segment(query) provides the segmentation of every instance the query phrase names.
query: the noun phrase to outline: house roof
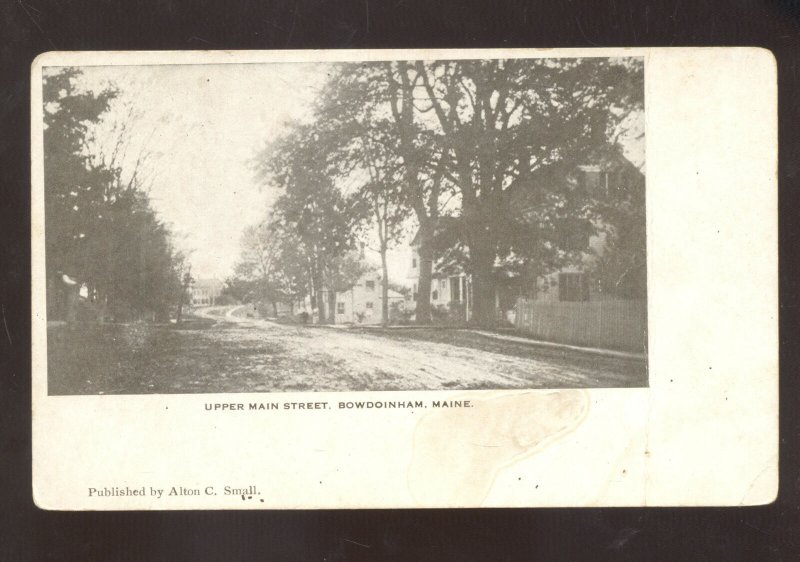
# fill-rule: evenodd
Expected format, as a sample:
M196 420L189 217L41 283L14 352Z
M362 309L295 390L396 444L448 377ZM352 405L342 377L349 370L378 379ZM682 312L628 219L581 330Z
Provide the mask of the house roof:
M642 170L627 158L618 147L614 147L603 149L598 149L591 152L586 159L586 163L577 167L585 171L609 171L622 168L635 172L643 176Z
M201 278L195 280L192 286L193 289L204 289L221 290L223 286L223 282L217 279L213 278Z

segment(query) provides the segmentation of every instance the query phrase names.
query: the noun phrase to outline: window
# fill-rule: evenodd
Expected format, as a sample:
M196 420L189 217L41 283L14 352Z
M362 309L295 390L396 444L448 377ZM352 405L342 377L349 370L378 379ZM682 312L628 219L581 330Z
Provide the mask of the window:
M435 289L432 293L432 300L438 300L438 291L436 290Z
M374 291L375 287L375 281L373 280L367 280L365 283L365 287L367 291Z
M447 287L447 279L441 279L439 283L440 283L440 288L443 292Z
M558 277L559 301L585 301L589 300L589 289L588 276L582 273L559 273Z
M371 301L367 302L366 303L366 309L373 309L373 302Z
M412 259L412 268L415 269L417 268L417 258L415 257L413 258Z
M337 302L337 314L344 314L345 312L345 303L343 302Z

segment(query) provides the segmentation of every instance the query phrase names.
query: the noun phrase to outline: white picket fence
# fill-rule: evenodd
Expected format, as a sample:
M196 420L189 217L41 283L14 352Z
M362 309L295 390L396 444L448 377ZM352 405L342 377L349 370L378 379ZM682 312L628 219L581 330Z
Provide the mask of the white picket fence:
M582 346L645 353L647 344L647 303L643 300L622 300L571 302L537 302L519 297L516 307L515 325L518 330L545 341Z

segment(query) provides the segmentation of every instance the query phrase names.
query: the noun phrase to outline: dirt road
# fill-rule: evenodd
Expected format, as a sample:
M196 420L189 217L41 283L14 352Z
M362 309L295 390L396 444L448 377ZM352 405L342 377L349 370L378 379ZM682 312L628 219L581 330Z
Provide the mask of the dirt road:
M53 328L48 332L49 388L51 394L95 394L309 391L544 388L645 386L647 382L645 362L548 349L512 342L499 342L467 331L438 329L365 331L342 328L287 325L240 316L245 310L219 307L198 311L198 317L178 327L140 324L89 326L77 329Z
M288 355L298 362L332 361L347 372L347 388L342 388L342 383L323 375L325 389L338 390L354 389L351 384L373 390L511 388L628 386L642 386L646 384L645 362L591 355L573 351L545 349L521 343L498 342L460 330L389 330L367 331L344 328L306 326L300 327L243 317L239 308L226 310L224 320L246 330L258 330L272 341L281 344Z

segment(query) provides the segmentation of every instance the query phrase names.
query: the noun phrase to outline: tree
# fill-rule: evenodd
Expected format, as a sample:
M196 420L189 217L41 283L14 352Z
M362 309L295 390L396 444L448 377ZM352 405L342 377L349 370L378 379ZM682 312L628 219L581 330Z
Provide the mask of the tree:
M459 193L461 204L460 217L473 285L475 322L485 326L494 323L494 269L497 261L528 252L532 241L537 248L552 247L568 253L575 248L560 248L567 233L581 233L577 238L586 242L593 227L590 201L568 184L568 171L583 163L590 153L613 148L613 134L621 121L642 104L642 64L638 59L513 59L505 60L445 61L399 63L394 78L401 102L391 106L403 137L420 126L440 152L440 170ZM514 204L526 199L527 218L522 220Z
M432 244L441 210L441 197L448 193L449 186L443 172L443 154L436 146L434 136L416 120L415 93L418 81L410 64L402 61L395 63L365 63L340 65L331 78L322 96L322 109L317 113L338 125L336 137L355 144L356 159L370 172L363 186L363 195L381 215L374 219L387 247L394 241L407 214L414 213L419 231L420 276L416 315L417 322L425 324L431 321L430 290L434 257ZM384 310L387 302L388 285L384 285ZM384 268L384 279L389 276Z
M297 245L297 240L291 233L283 231L278 223L265 221L260 224L246 228L242 237L242 254L235 268L235 277L228 281L230 290L239 291L239 300L248 300L257 296L271 303L275 316L279 315L277 305L282 302L293 306L295 300L304 298L307 293L308 260Z
M418 323L430 322L430 293L433 264L438 257L436 243L445 216L458 234L456 252L472 279L473 320L482 325L494 324L497 267L527 269L542 275L588 250L589 238L597 232L602 204L574 181L574 171L588 159L614 152L621 124L643 104L641 59L533 59L381 62L338 65L315 108L314 125L298 126L292 142L293 173L287 174L286 159L277 169L284 170L283 181L292 174L299 194L304 189L309 196L298 198L306 210L317 195L324 201L333 176L359 181L367 210L386 201L414 214L417 221L420 263L419 296L416 309ZM395 213L372 217L379 226L385 220ZM384 228L386 241L393 235Z
M364 185L360 194L370 208L378 241L378 249L381 261L382 318L382 324L387 325L389 321L389 277L387 256L390 248L396 243L400 236L409 213L407 208L401 203L399 183L383 175L381 167L377 163L367 164L371 170L370 175L370 181Z
M311 127L297 124L288 135L279 139L261 153L256 164L257 176L266 184L271 184L284 190L273 206L275 228L294 237L305 258L320 321L324 323L327 317L322 296L326 286L326 277L330 278L337 259L353 249L355 241L356 208L351 199L346 198L336 186L325 155L328 147L321 144L319 134Z
M612 176L613 186L601 209L605 242L595 264L595 275L600 285L600 290L619 298L645 299L647 294L645 197L644 180L642 173L627 166Z
M170 229L158 218L139 174L144 157L141 153L123 180L123 164L113 157L109 163L102 155L102 148L92 141L93 132L102 122L118 92L110 88L98 93L81 90L77 84L81 74L79 69L68 68L45 74L43 85L46 240L47 275L54 280L65 274L87 288L89 296L101 311L101 319L107 307L120 317L145 315L162 320L168 318L170 307L180 299L181 278L178 269L180 258L173 247ZM113 155L117 154L125 136L120 134Z
M237 276L247 281L251 281L255 290L259 296L272 304L275 315L277 317L277 303L281 298L281 292L276 271L277 256L279 252L279 245L277 237L272 234L264 223L258 225L247 227L242 236L242 251L240 259L234 268Z
M48 277L56 286L61 275L65 274L81 282L87 277L87 269L92 262L89 252L90 245L98 230L102 214L99 210L103 203L103 186L110 181L109 171L92 167L86 139L90 128L101 120L117 93L110 89L97 94L79 91L76 83L81 74L78 68L64 68L52 73L45 73L43 77L43 102L44 128L43 143L45 190L46 266ZM49 314L56 315L59 307L51 302Z
M180 256L173 248L169 229L158 217L145 193L133 187L119 193L105 211L107 233L98 251L97 268L87 283L98 291L99 297L106 299L112 312L120 318L136 317L144 314L163 320L167 318L172 307L181 297L182 278L179 269Z
M235 275L226 278L221 294L226 295L241 303L250 303L254 298L256 293L255 282L253 281L243 279Z
M183 256L180 256L179 272L182 272L180 292L178 299L178 305L176 317L176 324L181 324L182 321L183 307L190 295L190 290L191 286L195 281L191 274L191 265L187 264Z
M303 300L312 293L310 282L311 261L304 247L295 233L281 230L277 224L273 224L272 229L279 238L280 242L280 250L277 256L275 267L280 279L281 293L290 306L294 314L294 302Z
M349 252L329 260L326 266L326 288L328 289L330 317L332 324L335 318L337 298L337 293L350 290L364 274L368 272L370 268L366 266L358 253L354 252Z
M352 198L354 203L354 223L361 217L377 241L377 250L381 258L382 323L387 325L389 318L389 281L387 255L389 250L399 241L410 213L404 198L402 167L397 151L396 140L386 122L379 119L362 104L342 104L342 98L331 93L322 97L323 102L316 108L317 121L315 126L329 141L325 144L331 148L328 154L330 167L340 180L355 188Z

